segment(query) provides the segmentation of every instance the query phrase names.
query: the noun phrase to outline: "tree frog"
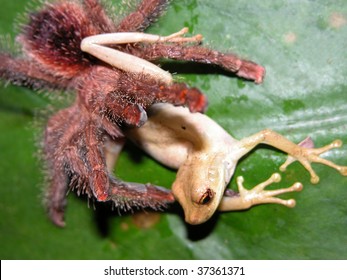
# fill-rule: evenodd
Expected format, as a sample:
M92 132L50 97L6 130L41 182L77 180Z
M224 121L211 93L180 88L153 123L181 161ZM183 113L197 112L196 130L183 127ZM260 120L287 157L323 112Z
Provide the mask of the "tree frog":
M298 182L289 187L275 190L264 190L269 185L280 180L280 175L276 172L269 179L250 190L243 188L243 177L237 177L238 193L226 188L234 172L239 159L261 143L274 147L288 154L288 159L279 169L284 172L286 167L297 159L310 173L312 183L319 183L319 178L311 166L312 162L325 164L339 171L343 176L347 176L347 166L340 166L319 156L330 149L341 147L342 143L339 139L321 148L314 148L312 139L308 138L297 145L272 130L266 129L241 140L236 140L219 125L206 115L199 113L192 113L186 108L163 103L153 105L148 112L149 120L141 127L127 130L126 135L140 147L159 162L171 168L178 169L177 175L172 187L173 194L184 209L186 223L199 224L206 222L216 211L228 211L246 209L256 204L273 203L281 204L290 207L294 207L296 202L292 199L286 200L275 197L280 194L302 190L302 184Z

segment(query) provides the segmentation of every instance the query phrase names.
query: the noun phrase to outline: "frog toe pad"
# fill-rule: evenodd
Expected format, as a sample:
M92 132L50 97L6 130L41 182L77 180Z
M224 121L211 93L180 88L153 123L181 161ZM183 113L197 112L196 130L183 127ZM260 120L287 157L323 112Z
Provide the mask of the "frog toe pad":
M318 148L314 148L314 144L310 137L309 137L304 140L298 144L298 148L292 151L292 153L288 155L288 157L284 164L281 165L280 170L285 171L288 165L297 160L307 169L310 174L311 178L311 183L316 184L319 182L319 177L311 167L311 163L318 163L326 165L339 171L342 176L347 176L347 166L342 166L338 165L333 162L326 159L320 157L320 155L332 149L338 148L342 146L342 140L336 140L325 146Z
M283 188L275 190L265 190L266 187L281 180L280 174L274 173L270 178L263 182L257 185L253 189L247 190L243 185L244 179L241 175L237 178L237 182L239 193L235 194L230 197L225 196L222 200L219 209L221 211L227 211L247 209L255 205L272 203L279 204L292 208L296 203L294 199L289 199L287 200L277 197L277 195L297 191L301 191L303 188L302 184L298 182L287 188Z

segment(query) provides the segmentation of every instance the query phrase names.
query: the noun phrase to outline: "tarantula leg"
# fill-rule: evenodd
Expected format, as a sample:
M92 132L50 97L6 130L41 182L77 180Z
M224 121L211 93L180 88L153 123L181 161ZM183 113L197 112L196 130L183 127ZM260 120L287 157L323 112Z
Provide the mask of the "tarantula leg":
M132 207L140 208L144 208L149 207L156 210L160 209L170 203L175 201L174 197L170 190L160 187L149 184L142 184L131 182L124 182L116 179L111 181L111 187L109 193L109 200L113 201L117 207L126 210L131 210Z
M145 110L154 103L162 102L165 103L170 103L177 106L185 105L189 108L191 112L204 112L208 103L207 98L201 91L196 88L189 88L185 83L174 83L170 85L164 85L153 79L148 79L148 77L141 76L136 76L129 74L123 74L119 80L116 92L108 94L104 102L107 106L107 110L111 116L114 115L113 119L121 118L123 120L129 125L141 126L144 122L127 121L127 116L131 119L141 119L139 114L134 115L123 113L125 107L133 103L141 105ZM126 96L133 102L131 103L123 97Z
M132 207L151 207L155 209L165 205L169 202L173 202L173 197L170 191L156 186L125 182L112 178L107 170L106 161L101 148L98 143L101 143L100 138L98 141L98 133L96 128L91 122L85 130L85 135L87 151L85 161L88 168L83 176L89 179L89 183L94 195L98 201L113 201L117 207L128 209Z
M149 184L143 184L119 181L119 179L111 178L110 183L109 200L112 200L116 206L127 209L127 210L132 207L151 207L155 209L165 207L168 203L172 203L174 200L172 193L167 189ZM104 145L105 160L108 172L112 174L116 162L125 142L125 138L113 140L107 139Z
M290 157L280 168L281 171L285 171L285 169L294 159L298 161L307 169L311 176L311 183L315 184L319 182L319 178L312 168L310 163L320 163L326 165L335 169L340 172L343 176L347 176L347 166L341 166L320 157L321 154L331 149L340 147L343 143L339 140L335 140L330 144L321 148L311 148L305 147L310 144L302 144L297 145L287 139L281 135L273 131L267 129L260 132L254 135L241 140L240 143L242 147L246 152L252 149L257 145L261 143L267 144L287 153Z
M65 226L64 217L65 210L66 204L66 195L68 183L68 179L66 174L62 168L54 164L54 168L51 170L53 174L50 180L50 185L45 194L45 202L48 215L52 222L58 226L63 227Z
M265 68L251 61L244 60L231 53L223 53L196 45L165 44L159 43L155 44L139 46L134 46L130 53L147 60L152 61L163 58L187 61L191 61L201 63L218 65L227 71L234 73L238 76L247 79L252 80L256 83L260 83L263 81L265 74Z
M185 105L189 108L190 112L203 112L206 110L208 103L207 97L203 94L196 88L188 88L185 84L179 83L175 83L169 86L160 88L160 90L157 95L157 102L168 102L174 105L178 106Z
M285 193L296 191L301 191L303 187L301 183L294 183L291 187L274 190L265 190L266 187L273 183L278 182L282 179L279 174L275 173L267 180L259 184L250 190L245 189L243 185L244 180L242 176L237 177L237 182L239 193L236 193L231 196L224 196L222 199L218 209L221 211L230 211L247 209L255 205L260 204L272 203L279 204L286 206L291 208L295 206L295 199L284 200L275 196Z
M142 31L145 29L161 15L166 8L170 1L171 0L143 0L135 11L124 18L117 27L117 32Z
M8 54L0 53L0 79L8 81L15 85L28 87L34 89L58 89L62 90L67 88L70 80L61 77L58 84L56 77L45 72L39 67L31 61L25 59L14 57Z
M187 38L180 37L187 32L187 28L183 28L181 31L167 36L163 36L134 32L113 33L96 35L84 38L81 43L81 50L88 53L113 66L126 72L147 75L159 80L166 84L172 84L172 78L171 74L163 70L159 67L143 59L108 47L108 45L126 44L133 43L146 43L169 42L192 42L201 41L201 35L197 35L193 37Z
M115 30L116 27L114 23L108 16L103 6L98 0L84 0L83 3L85 10L88 14L88 19L95 24L99 26L100 30L104 30L106 29L109 33L111 30Z

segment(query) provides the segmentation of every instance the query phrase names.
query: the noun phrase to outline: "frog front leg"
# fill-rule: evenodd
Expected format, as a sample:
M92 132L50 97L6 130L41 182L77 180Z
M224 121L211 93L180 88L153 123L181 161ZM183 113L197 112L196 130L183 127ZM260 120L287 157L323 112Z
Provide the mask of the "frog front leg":
M269 145L278 149L288 154L288 159L280 168L281 171L285 171L287 166L293 162L297 160L307 169L310 174L311 178L311 183L315 184L319 182L319 177L312 168L311 163L320 163L326 165L335 169L340 172L343 176L347 176L347 166L341 166L334 163L326 159L321 158L320 155L324 153L329 150L336 148L341 147L342 143L340 140L336 140L331 143L330 144L320 148L313 148L313 142L308 138L299 144L298 145L290 141L281 135L271 130L267 129L249 137L243 139L239 142L239 146L247 152L249 151L259 144L263 143Z
M303 187L301 183L298 182L287 188L283 188L274 190L265 190L266 187L281 180L280 174L274 173L269 179L259 184L250 190L248 190L243 186L244 178L241 176L237 177L237 183L239 192L235 192L227 190L220 203L218 209L220 211L229 211L242 210L247 209L255 205L272 203L275 204L280 204L291 208L295 206L296 203L294 199L285 200L275 196L285 193L296 191L301 191Z

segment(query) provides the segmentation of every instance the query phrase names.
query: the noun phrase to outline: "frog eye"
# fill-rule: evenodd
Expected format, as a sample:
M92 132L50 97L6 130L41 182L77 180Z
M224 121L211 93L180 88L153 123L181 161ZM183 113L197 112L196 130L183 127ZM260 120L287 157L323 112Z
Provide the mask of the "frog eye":
M211 189L207 189L205 193L201 196L198 203L202 205L205 205L209 203L212 199L214 195L214 193Z

